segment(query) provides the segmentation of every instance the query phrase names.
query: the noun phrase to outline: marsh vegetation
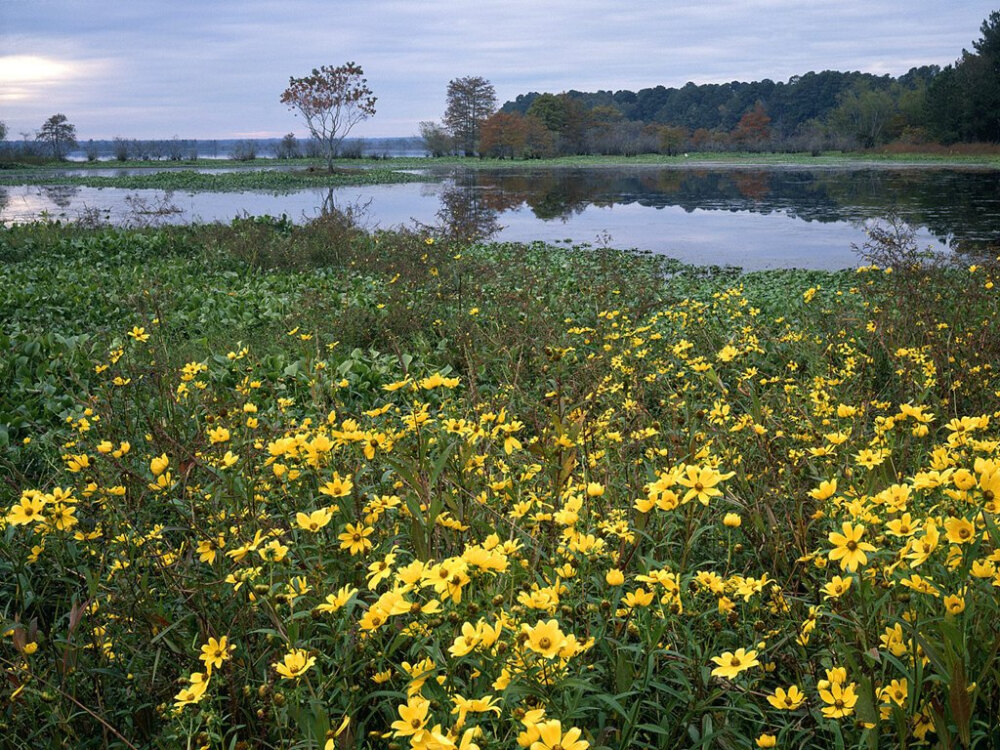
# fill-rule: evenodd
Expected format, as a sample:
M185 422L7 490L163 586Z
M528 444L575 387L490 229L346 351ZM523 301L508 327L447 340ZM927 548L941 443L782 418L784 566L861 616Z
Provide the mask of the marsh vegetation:
M997 724L997 497L1000 490L996 264L954 265L923 256L903 227L884 227L872 237L862 270L741 272L604 249L474 243L414 232L367 232L333 212L303 226L265 217L223 225L127 229L38 224L0 230L0 385L1 662L5 673L0 729L16 748L65 743L80 747L553 747L767 746L897 746L948 739L967 747L993 742Z

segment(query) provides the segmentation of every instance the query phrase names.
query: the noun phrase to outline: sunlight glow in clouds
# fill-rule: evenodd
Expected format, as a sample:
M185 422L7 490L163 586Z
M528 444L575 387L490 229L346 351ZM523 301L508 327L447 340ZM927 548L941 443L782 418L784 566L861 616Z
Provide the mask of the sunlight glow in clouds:
M9 55L0 57L0 78L7 84L52 82L62 80L71 76L71 70L70 66L55 59L29 55Z
M0 101L9 102L37 97L44 88L66 83L81 77L86 72L84 67L69 64L54 58L31 55L0 55Z

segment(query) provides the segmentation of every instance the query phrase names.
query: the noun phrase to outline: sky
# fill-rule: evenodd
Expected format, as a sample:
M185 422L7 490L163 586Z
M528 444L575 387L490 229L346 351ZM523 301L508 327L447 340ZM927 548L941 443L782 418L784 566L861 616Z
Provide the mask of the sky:
M780 82L812 70L849 70L898 75L917 65L953 63L979 36L981 23L999 4L974 0L632 0L87 0L0 0L0 115L13 139L35 131L54 113L65 113L80 138L261 138L308 134L302 121L278 101L291 76L305 76L315 67L357 62L378 99L374 117L358 125L350 135L370 138L416 135L420 121L442 119L449 79L480 75L493 83L500 103L527 92L597 91L769 79Z

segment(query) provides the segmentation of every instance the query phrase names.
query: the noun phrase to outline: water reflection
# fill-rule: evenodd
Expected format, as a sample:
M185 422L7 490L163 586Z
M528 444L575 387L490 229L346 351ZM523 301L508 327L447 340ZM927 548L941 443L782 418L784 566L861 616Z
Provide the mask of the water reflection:
M487 193L472 186L449 185L439 192L440 208L436 214L439 224L439 231L452 238L476 241L491 239L503 229L499 219L500 212L514 207L513 205L503 208Z
M170 223L174 218L183 216L184 210L175 204L173 200L174 191L165 191L148 197L137 193L132 193L126 196L124 200L127 209L121 220L122 225L138 228L150 228Z
M345 198L337 188L329 188L318 192L323 200L320 205L316 207L315 213L308 217L303 216L303 220L315 220L342 223L345 228L349 226L362 228L368 231L375 229L371 212L373 198L357 197L351 199Z
M503 221L499 214L524 204L540 221L569 220L592 206L605 207L635 205L655 209L678 207L687 212L704 211L748 212L765 215L776 213L808 222L847 222L858 224L895 214L914 227L926 227L935 238L952 249L968 252L994 252L1000 240L1000 173L993 171L921 169L812 170L783 168L710 170L706 169L547 169L486 172L456 171L449 176L453 186L442 194L442 215L465 221L472 215L483 225Z
M350 206L368 228L431 226L454 237L508 241L586 242L652 250L695 263L732 263L749 268L781 267L844 268L857 263L852 247L864 243L868 224L895 214L917 231L919 243L966 253L1000 252L1000 171L945 169L875 169L853 170L786 168L711 169L698 167L676 169L659 167L566 169L460 170L428 174L428 182L298 190L282 193L259 191L232 193L22 186L9 186L0 205L0 222L30 221L56 214L68 217L95 210L115 224L230 221L237 216L269 214L303 222Z
M45 197L53 204L64 211L72 205L74 198L78 195L80 188L76 186L56 185L44 186L41 189Z

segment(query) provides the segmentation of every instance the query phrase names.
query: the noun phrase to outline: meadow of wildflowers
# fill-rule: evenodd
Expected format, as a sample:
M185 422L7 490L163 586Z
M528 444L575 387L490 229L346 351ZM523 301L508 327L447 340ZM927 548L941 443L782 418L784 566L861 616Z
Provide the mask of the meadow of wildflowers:
M9 747L372 748L555 748L996 746L1000 705L1000 570L1000 329L996 262L988 259L927 268L870 266L838 273L783 271L743 274L608 250L473 244L407 232L369 234L332 219L296 227L274 220L244 220L227 227L120 230L41 225L0 230L0 668L0 735Z

